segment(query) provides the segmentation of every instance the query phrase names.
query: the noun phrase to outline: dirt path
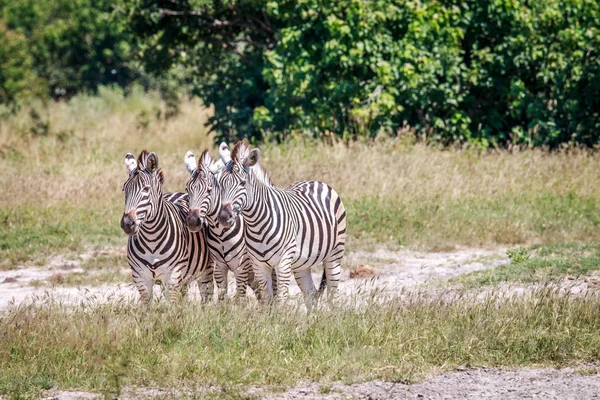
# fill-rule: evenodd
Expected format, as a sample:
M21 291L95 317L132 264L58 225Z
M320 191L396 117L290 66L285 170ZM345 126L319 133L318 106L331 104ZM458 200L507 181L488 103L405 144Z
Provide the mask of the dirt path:
M481 368L464 370L432 376L421 383L413 384L374 381L351 385L345 385L337 382L329 384L313 384L297 386L284 392L273 392L263 387L237 388L235 392L224 393L215 388L205 388L194 391L182 389L171 389L124 388L118 399L177 399L206 397L209 392L212 398L238 398L278 400L306 400L311 399L330 400L345 399L368 400L409 399L518 399L528 398L547 399L589 399L600 398L600 367L595 363L576 369L572 368L556 369L529 369L507 370ZM103 395L80 391L48 391L45 400L59 400L100 399Z
M409 288L436 281L442 281L477 270L493 268L508 262L505 249L484 250L480 249L464 249L453 252L429 253L410 251L391 252L382 250L374 252L357 252L348 254L345 265L352 267L344 269L340 286L340 292L347 296L359 293L366 293L374 290L383 295L396 295ZM11 304L17 304L29 301L44 301L50 298L59 299L65 302L77 303L83 301L102 302L117 298L130 299L137 299L137 292L131 283L96 286L83 285L78 287L51 284L48 279L57 274L66 274L85 271L80 266L93 255L92 251L70 260L59 257L52 258L47 265L40 267L20 267L14 270L0 271L0 310ZM350 270L359 266L369 266L375 275L350 279ZM299 289L293 281L290 288L290 295L299 295ZM320 282L321 272L317 271L312 275L315 282ZM234 283L229 283L229 295L235 294ZM191 294L198 295L193 286ZM229 282L235 282L231 274ZM115 266L117 270L124 266Z
M408 385L400 383L374 381L349 386L335 383L330 386L319 386L315 384L303 387L296 387L284 393L266 396L258 395L262 398L287 400L296 399L363 399L367 400L400 399L465 399L519 399L528 398L551 399L585 399L600 398L600 383L599 368L595 366L587 366L579 371L572 368L558 369L521 369L517 370L475 369L437 375L421 383Z

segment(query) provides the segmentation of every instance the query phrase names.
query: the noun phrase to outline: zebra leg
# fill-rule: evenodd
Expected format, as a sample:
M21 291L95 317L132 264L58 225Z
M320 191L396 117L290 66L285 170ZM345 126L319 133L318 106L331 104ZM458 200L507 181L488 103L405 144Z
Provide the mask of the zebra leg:
M186 283L182 285L180 290L181 292L181 297L182 299L187 297L189 289L189 282Z
M197 281L201 297L201 301L204 303L210 302L213 298L214 291L213 272L213 264L214 263L210 262L205 270L201 273L200 277Z
M226 296L228 288L228 279L227 275L228 273L228 269L227 265L223 263L219 263L215 262L214 265L214 279L216 283L218 291L218 300L223 301Z
M180 266L175 273L169 273L165 274L163 283L164 293L165 297L169 303L173 303L178 301L182 299L185 293L187 293L187 286L188 282L184 282L181 275L181 271L185 268Z
M240 299L246 296L247 288L249 282L250 276L254 281L254 275L252 271L252 265L250 261L249 257L243 257L238 264L237 262L237 267L234 271L236 282L236 293L235 298Z
M278 285L277 274L275 269L272 269L271 272L271 284L273 295L273 297L277 297L278 289L277 291Z
M260 286L260 281L255 273L253 268L251 268L248 274L248 278L247 280L248 284L255 294L258 301L263 299L262 292ZM271 298L277 297L277 274L275 269L271 269L270 272L271 280L266 282L268 282L265 288L265 293L272 293Z
M272 275L274 270L265 264L263 265L253 265L254 282L253 286L258 299L262 301L269 301L269 302L273 300L273 294Z
M341 267L340 260L325 260L323 263L324 267L324 271L326 276L327 292L327 298L328 302L333 302L338 296L338 289L341 273ZM322 292L321 287L319 292Z
M255 275L253 270L252 268L249 272L247 281L249 286L255 294L257 300L261 300L261 293L259 289L259 285L258 281L255 277Z
M288 298L289 292L289 285L292 275L292 267L290 259L286 257L282 260L280 262L277 269L277 298L280 303L283 303Z
M317 292L312 278L310 268L306 268L299 271L294 271L294 277L304 296L306 307L309 312L313 307L316 299Z
M152 299L154 282L150 271L146 270L132 269L132 276L135 285L140 295L140 300L143 305L148 305Z

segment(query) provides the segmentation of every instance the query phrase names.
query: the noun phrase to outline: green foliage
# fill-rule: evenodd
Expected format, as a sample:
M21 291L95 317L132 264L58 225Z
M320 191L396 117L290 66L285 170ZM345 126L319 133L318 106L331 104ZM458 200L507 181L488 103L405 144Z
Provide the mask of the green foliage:
M512 144L555 147L567 141L591 146L600 142L600 4L593 0L552 0L540 3L529 0L378 1L353 0L324 2L313 0L271 2L256 0L248 2L124 0L131 14L131 27L146 42L146 62L158 71L176 63L185 63L194 69L196 93L215 106L215 116L210 122L223 138L263 139L279 134L337 135L346 138L391 133L410 127L419 138L443 144L467 142L483 146Z
M129 85L137 75L137 67L131 65L132 52L130 46L131 38L115 11L114 2L106 0L95 1L89 0L23 0L18 2L0 1L0 20L4 22L11 36L23 38L20 48L23 53L27 54L27 59L22 61L26 71L32 69L50 95L55 98L70 96L77 92L86 91L95 92L99 85L117 84L123 87ZM15 54L9 58L15 64L19 62L19 55Z
M0 102L10 109L14 109L21 101L30 97L35 91L36 78L32 68L32 59L28 52L26 39L21 35L16 32L10 30L0 21Z
M522 263L528 260L529 260L530 256L529 252L523 247L519 247L515 249L511 249L507 250L507 255L510 260L512 264L517 264Z

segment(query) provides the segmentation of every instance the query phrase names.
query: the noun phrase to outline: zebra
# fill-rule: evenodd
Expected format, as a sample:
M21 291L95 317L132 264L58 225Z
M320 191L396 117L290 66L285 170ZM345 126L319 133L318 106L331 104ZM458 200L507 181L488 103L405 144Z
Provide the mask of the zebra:
M250 150L244 142L238 142L232 152L232 161L223 170L219 179L222 203L218 219L225 227L237 224L239 214L243 216L247 247L261 291L265 291L269 300L273 298L271 275L273 268L277 271L278 300L283 301L287 298L289 282L292 274L305 297L307 308L311 307L316 296L322 294L326 285L328 289L328 300L334 299L337 294L341 270L341 260L344 254L346 233L346 213L342 201L334 189L322 182L312 181L297 182L283 189L267 185L256 177L268 174L260 167L254 167L251 174L250 168L256 165L259 159L259 149ZM311 276L311 268L322 261L325 267L318 294Z
M206 233L208 246L214 265L214 276L218 291L218 299L223 300L227 292L228 283L227 278L228 269L234 273L236 281L236 293L235 298L240 298L246 295L247 285L250 284L253 290L257 292L251 263L246 251L243 219L239 216L236 224L225 228L217 219L220 208L220 192L218 188L218 177L222 167L231 161L229 149L226 143L222 143L219 147L221 159L216 161L206 148L197 161L195 155L189 150L183 159L190 176L186 186L186 190L189 196L189 211L186 221L189 230L193 232L200 230L203 225L207 225ZM272 185L271 180L264 180L265 184Z
M129 176L123 187L125 198L125 211L121 220L121 228L129 236L127 249L128 263L132 271L132 276L143 303L148 305L152 298L153 287L155 283L161 283L168 299L173 300L186 293L187 285L197 279L203 301L211 300L214 290L212 264L209 257L204 232L190 232L185 223L188 210L188 195L180 192L162 194L162 187L164 180L163 172L158 167L158 157L154 152L149 153L144 149L137 160L130 152L125 156L125 163Z

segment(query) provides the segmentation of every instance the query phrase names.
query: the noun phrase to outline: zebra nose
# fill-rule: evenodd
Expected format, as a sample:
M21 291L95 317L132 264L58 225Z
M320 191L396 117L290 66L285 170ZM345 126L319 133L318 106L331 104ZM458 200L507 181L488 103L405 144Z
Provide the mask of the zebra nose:
M190 209L187 216L186 221L189 230L193 232L195 232L199 230L203 222L199 214L199 209Z
M132 211L125 212L121 220L121 224L120 224L123 231L128 234L132 233L136 224L136 214L135 210L130 210Z
M218 218L219 222L225 226L229 226L230 225L229 220L230 220L232 216L232 212L231 203L225 203L227 204L223 204L218 216Z

